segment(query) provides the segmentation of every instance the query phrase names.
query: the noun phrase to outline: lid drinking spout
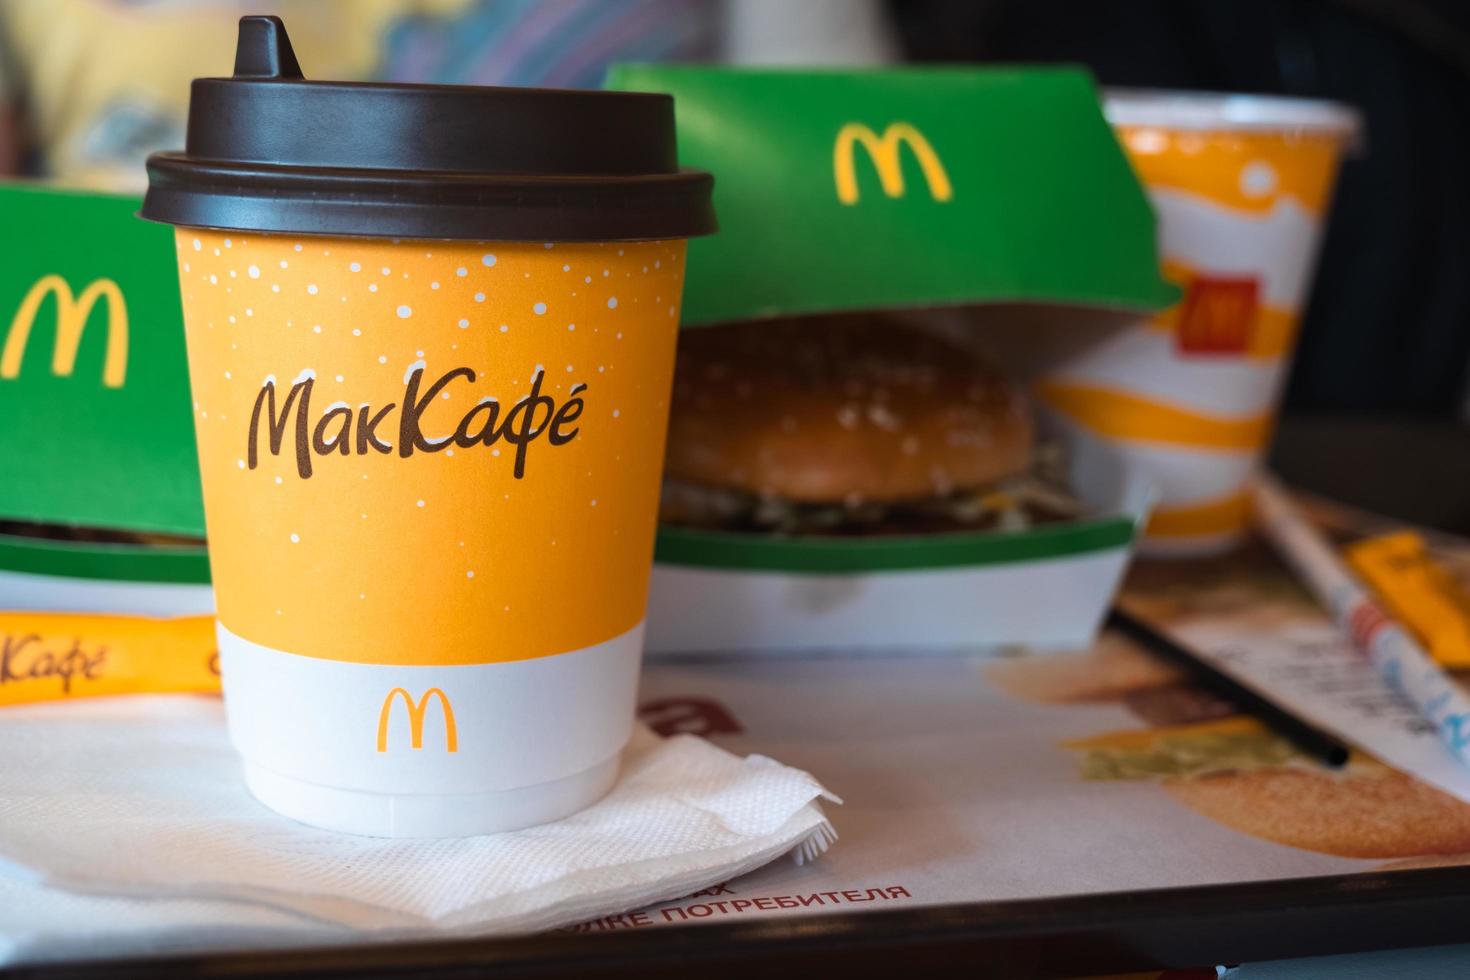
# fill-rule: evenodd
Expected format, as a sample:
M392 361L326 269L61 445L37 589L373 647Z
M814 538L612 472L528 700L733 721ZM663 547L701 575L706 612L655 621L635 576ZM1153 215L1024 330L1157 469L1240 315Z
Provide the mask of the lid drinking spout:
M234 73L235 78L269 78L302 79L303 75L282 19L275 16L251 15L240 18Z

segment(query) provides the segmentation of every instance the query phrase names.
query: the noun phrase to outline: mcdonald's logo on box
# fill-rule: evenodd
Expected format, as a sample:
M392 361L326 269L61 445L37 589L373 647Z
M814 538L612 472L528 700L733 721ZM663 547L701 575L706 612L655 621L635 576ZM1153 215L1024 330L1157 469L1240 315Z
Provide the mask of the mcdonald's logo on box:
M11 321L0 352L0 379L12 380L18 377L31 333L43 302L50 295L56 300L55 329L52 371L56 376L66 377L72 374L85 328L99 299L106 299L106 351L101 383L111 388L121 388L125 380L128 348L128 316L124 295L115 281L105 278L95 279L76 296L62 275L48 274L37 280L24 296Z
M918 161L932 198L939 202L948 202L953 196L952 185L942 162L927 139L917 128L906 122L894 122L887 127L881 137L866 125L850 122L841 127L834 142L833 155L834 178L838 198L844 205L855 205L860 199L855 171L854 154L859 144L866 151L877 171L884 194L892 199L904 196L905 189L900 156L901 147L907 145Z

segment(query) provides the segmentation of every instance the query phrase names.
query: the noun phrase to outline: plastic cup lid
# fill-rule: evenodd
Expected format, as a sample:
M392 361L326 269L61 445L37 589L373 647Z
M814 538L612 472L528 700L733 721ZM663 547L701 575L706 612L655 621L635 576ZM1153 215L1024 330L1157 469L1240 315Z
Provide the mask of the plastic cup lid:
M153 154L148 161L149 186L140 215L164 223L233 230L395 238L546 241L598 241L685 238L715 231L710 174L678 169L672 96L660 94L513 88L310 81L304 78L279 17L242 17L233 78L198 78L192 84L185 151Z

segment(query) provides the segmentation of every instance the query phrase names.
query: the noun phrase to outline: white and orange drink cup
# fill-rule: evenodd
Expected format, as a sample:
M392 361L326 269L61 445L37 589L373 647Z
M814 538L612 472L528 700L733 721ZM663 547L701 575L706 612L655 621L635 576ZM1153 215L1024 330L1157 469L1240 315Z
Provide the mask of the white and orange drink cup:
M302 78L279 20L244 18L235 77L194 82L187 151L154 155L142 216L175 225L229 730L254 795L279 812L320 827L380 836L465 836L545 822L584 808L609 789L631 730L687 237L713 231L709 175L677 170L671 98L654 95L309 82Z
M1161 494L1140 549L1144 554L1185 556L1215 553L1234 545L1244 534L1250 512L1245 482L1269 443L1341 157L1359 130L1357 114L1330 102L1254 96L1118 91L1108 95L1105 110L1157 210L1164 274L1183 289L1181 303L1072 355L1038 384L1039 399L1075 438L1101 440L1150 474Z

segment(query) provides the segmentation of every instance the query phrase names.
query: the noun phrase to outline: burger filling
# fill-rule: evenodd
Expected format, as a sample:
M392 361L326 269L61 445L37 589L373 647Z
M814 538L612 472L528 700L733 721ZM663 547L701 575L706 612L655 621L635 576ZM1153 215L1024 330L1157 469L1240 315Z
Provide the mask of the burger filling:
M839 502L808 503L668 480L663 487L661 518L664 523L705 529L793 535L839 535L924 534L951 531L1020 531L1044 523L1074 519L1084 512L1078 501L1037 476L1019 476L988 487L952 492L943 496L894 502L866 501L855 495Z

